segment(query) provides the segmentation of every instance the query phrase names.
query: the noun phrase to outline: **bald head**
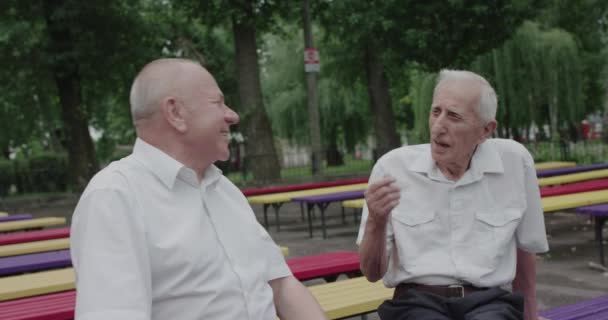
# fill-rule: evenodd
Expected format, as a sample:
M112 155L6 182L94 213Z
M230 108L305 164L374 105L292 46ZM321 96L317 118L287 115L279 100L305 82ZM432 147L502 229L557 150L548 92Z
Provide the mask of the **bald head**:
M187 85L193 70L202 71L212 79L211 75L197 62L192 60L171 58L165 59L158 59L147 64L139 73L136 77L131 87L130 96L131 113L134 122L147 118L155 114L159 109L160 101L168 96L184 97L187 93Z

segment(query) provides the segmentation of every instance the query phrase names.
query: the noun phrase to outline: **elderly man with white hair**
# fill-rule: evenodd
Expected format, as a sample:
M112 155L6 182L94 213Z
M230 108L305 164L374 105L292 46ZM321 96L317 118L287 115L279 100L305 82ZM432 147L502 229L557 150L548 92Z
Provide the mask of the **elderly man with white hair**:
M450 319L485 320L536 319L536 254L548 250L542 209L533 158L521 144L511 140L490 138L496 127L497 98L493 89L483 77L468 71L442 70L434 92L429 119L431 143L398 148L384 155L373 168L357 241L364 275L371 281L382 279L387 287L396 287L394 297L381 305L379 312L381 319L445 320Z
M212 75L196 62L182 59L160 59L147 64L134 80L130 95L131 109L137 136L132 155L107 166L92 179L80 199L73 217L71 232L71 254L76 273L76 320L114 320L277 319L326 319L325 314L308 290L291 274L279 248L260 225L242 193L212 163L229 158L230 126L240 121L238 115L225 104L223 95Z

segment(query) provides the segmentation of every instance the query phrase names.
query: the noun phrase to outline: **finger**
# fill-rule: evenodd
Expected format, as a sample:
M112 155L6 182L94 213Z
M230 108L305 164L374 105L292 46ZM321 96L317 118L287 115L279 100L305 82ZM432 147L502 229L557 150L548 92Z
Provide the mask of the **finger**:
M378 189L373 192L369 192L365 195L366 199L367 200L373 202L377 201L381 201L389 195L400 194L400 188L394 183L389 185L388 185L381 187L383 188Z
M388 185L396 181L395 178L394 178L390 176L386 176L381 179L370 185L369 186L367 190L371 192L376 192L374 191L386 185Z

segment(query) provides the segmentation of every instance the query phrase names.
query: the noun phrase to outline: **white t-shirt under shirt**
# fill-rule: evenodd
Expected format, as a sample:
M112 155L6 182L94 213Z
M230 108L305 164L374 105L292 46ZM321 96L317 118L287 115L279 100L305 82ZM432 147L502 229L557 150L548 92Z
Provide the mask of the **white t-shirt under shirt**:
M139 139L135 143L133 154L106 167L92 179L82 196L73 216L71 234L71 251L77 282L76 318L82 320L111 319L115 320L166 319L192 320L199 319L276 319L272 290L267 281L291 275L280 250L257 220L243 194L213 166L207 170L201 183L197 182L196 173L154 147Z
M489 139L478 146L472 158L470 167L458 181L454 182L445 178L432 159L429 145L405 146L392 151L383 156L374 167L369 182L373 183L387 175L394 177L401 190L400 204L392 211L387 227L388 270L383 279L386 287L394 287L401 283L415 283L433 285L444 285L467 283L480 287L504 286L510 284L514 278L516 269L516 248L533 253L548 251L542 207L536 174L532 157L522 145L511 140ZM363 212L357 243L360 244L363 237L368 214L367 205Z

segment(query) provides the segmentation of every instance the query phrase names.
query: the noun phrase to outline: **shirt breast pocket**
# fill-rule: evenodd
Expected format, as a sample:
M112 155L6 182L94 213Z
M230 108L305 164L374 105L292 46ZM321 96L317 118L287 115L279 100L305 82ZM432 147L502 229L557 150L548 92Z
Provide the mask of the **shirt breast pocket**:
M514 233L523 215L523 210L516 208L498 208L494 210L478 211L475 216L476 218L475 238L478 246L486 257L491 259L490 263L493 265L497 259L496 258L504 254L514 239Z
M438 221L436 212L432 210L397 210L393 211L391 218L395 245L398 251L398 256L400 259L403 267L410 270L417 265L425 266L428 263L434 263L434 256L436 253L436 249L442 246L439 231L440 227Z

